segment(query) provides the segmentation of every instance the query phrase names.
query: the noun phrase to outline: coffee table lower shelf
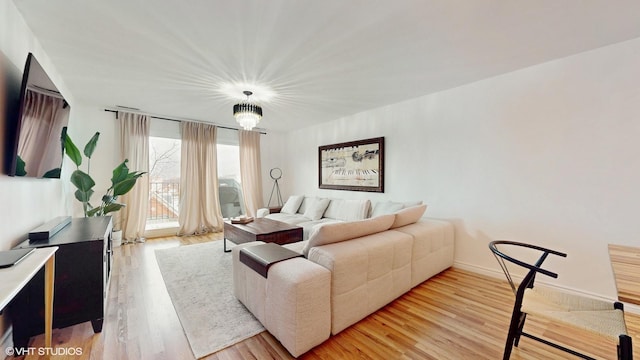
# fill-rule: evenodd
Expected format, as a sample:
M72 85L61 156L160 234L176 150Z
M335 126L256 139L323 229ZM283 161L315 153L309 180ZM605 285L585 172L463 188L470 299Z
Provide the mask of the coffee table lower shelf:
M255 241L262 241L266 243L274 243L282 245L295 242L302 241L303 235L303 231L302 227L292 225L278 221L266 218L256 218L252 222L245 224L233 224L229 221L224 221L224 252L231 252L227 248L227 239L237 245L240 244Z

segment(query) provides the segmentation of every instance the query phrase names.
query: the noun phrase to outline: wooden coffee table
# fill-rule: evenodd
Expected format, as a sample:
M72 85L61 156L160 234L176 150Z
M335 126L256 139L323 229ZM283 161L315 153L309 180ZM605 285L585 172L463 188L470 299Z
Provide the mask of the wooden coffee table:
M245 224L233 224L229 221L224 221L224 252L229 252L232 250L227 250L226 241L228 240L236 244L239 244L254 241L262 241L267 243L286 244L301 241L303 237L303 231L302 227L297 226L266 218L256 218L252 222Z

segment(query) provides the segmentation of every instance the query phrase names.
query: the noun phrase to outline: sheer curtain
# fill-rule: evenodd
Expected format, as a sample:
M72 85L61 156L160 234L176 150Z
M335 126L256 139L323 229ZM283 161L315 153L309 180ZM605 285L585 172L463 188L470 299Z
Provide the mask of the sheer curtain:
M260 132L252 131L239 130L239 141L240 163L242 190L243 190L245 207L248 215L255 217L257 209L263 206L262 178L261 173L260 142Z
M61 167L62 161L61 135L62 129L66 124L69 114L69 108L61 98L50 96L27 89L19 141L18 154L25 163L26 173L30 176L42 177L48 171Z
M216 140L216 127L202 123L182 122L181 127L182 136L181 153L181 173L180 186L181 192L179 218L179 235L189 235L221 231L223 230L223 221L219 201L218 188Z
M149 120L147 115L119 112L117 114L120 124L120 131L122 160L129 159L127 165L131 170L149 172ZM131 191L117 199L127 205L120 210L120 221L124 241L129 242L144 239L144 235L149 201L149 180L148 173L139 178L136 184Z

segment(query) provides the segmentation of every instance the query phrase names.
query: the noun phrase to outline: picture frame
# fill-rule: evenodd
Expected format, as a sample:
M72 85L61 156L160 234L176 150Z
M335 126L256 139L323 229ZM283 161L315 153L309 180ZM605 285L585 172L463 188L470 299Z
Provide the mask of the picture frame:
M384 137L378 137L369 139L319 146L318 155L318 165L319 189L376 192L384 192Z

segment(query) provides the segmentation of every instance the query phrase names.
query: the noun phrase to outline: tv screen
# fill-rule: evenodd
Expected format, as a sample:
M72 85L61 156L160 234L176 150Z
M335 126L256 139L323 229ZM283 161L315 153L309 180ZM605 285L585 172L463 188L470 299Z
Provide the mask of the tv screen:
M12 145L7 154L7 173L11 176L23 176L41 178L59 178L63 159L63 144L62 139L66 132L70 109L68 104L45 72L32 53L29 53L26 62L21 85L19 111L13 120L14 124L8 127L7 136L7 143Z

